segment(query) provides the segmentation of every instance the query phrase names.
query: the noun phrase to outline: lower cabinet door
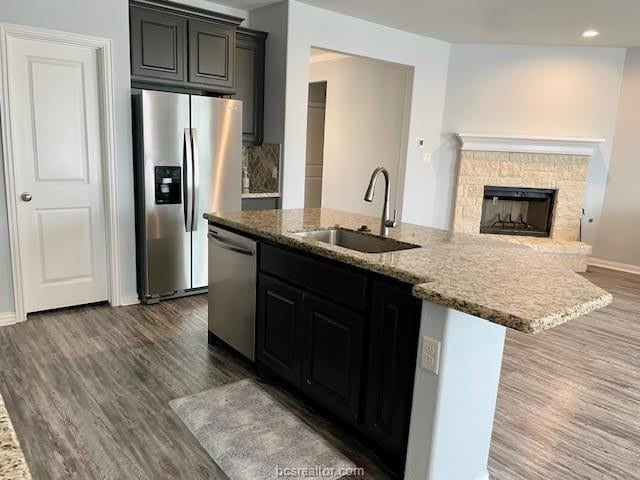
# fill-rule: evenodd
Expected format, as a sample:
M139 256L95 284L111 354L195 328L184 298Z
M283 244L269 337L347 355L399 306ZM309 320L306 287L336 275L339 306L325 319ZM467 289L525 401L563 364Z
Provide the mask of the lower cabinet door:
M388 454L402 462L406 446L412 401L421 309L420 301L411 295L410 287L391 282L376 280L373 287L373 301L371 311L371 327L369 351L365 423L364 428L368 436Z
M302 390L318 403L351 424L357 423L358 419L363 351L363 317L337 305L305 293L304 298L304 336L303 375Z
M301 348L303 316L303 310L302 305L303 293L299 290L264 274L260 274L258 284L258 295L256 337L256 357L258 365L263 364L279 376L296 386L300 386L301 374Z

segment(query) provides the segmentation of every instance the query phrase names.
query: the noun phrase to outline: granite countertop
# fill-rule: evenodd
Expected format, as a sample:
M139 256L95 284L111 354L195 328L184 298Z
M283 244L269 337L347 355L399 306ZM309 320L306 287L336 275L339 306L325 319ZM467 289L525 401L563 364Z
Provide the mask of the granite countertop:
M376 233L379 227L379 219L367 216L328 209L293 209L204 214L205 218L214 223L375 272L413 284L413 293L417 298L458 310L519 331L534 333L559 325L607 305L612 301L611 295L579 275L557 264L551 259L525 246L476 235L457 233L402 222L389 232L391 238L418 245L422 248L379 254L368 254L297 236L295 232L340 226L355 230L365 223Z
M21 449L12 424L5 406L2 396L0 394L0 478L16 480L29 480L31 477L24 455Z
M243 192L241 196L241 198L245 199L250 198L278 198L280 197L280 193L276 192L267 192L255 191L252 191L248 192Z

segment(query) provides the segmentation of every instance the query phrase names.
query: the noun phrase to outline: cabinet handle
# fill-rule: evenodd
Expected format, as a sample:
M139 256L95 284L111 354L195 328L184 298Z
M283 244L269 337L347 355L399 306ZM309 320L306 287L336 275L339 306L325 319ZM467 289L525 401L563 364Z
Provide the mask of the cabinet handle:
M252 256L256 253L255 252L238 247L222 241L212 233L208 234L209 241L217 245L222 248L238 253L245 255Z
M306 380L307 384L311 385L312 381L311 383L311 379L307 378Z

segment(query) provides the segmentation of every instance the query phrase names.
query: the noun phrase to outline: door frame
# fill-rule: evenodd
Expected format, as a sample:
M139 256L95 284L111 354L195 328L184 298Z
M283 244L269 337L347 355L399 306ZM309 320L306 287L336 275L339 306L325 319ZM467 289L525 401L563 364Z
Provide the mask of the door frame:
M14 166L17 161L14 155L11 134L11 107L9 98L7 46L10 38L45 41L62 45L93 48L97 53L98 62L99 100L100 112L102 175L105 215L105 225L107 252L108 300L113 307L123 304L120 291L119 244L119 237L117 215L117 192L116 187L117 169L115 153L115 117L113 87L112 43L109 39L14 24L0 23L0 130L7 202L10 250L16 322L26 321L22 268L20 261L20 245L18 231L17 198Z

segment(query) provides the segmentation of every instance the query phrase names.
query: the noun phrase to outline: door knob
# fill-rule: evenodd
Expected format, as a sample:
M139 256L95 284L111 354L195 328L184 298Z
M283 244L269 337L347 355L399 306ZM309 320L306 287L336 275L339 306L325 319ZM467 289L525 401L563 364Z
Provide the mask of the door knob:
M30 202L32 200L32 196L30 193L26 192L25 192L21 194L21 199L26 202Z

